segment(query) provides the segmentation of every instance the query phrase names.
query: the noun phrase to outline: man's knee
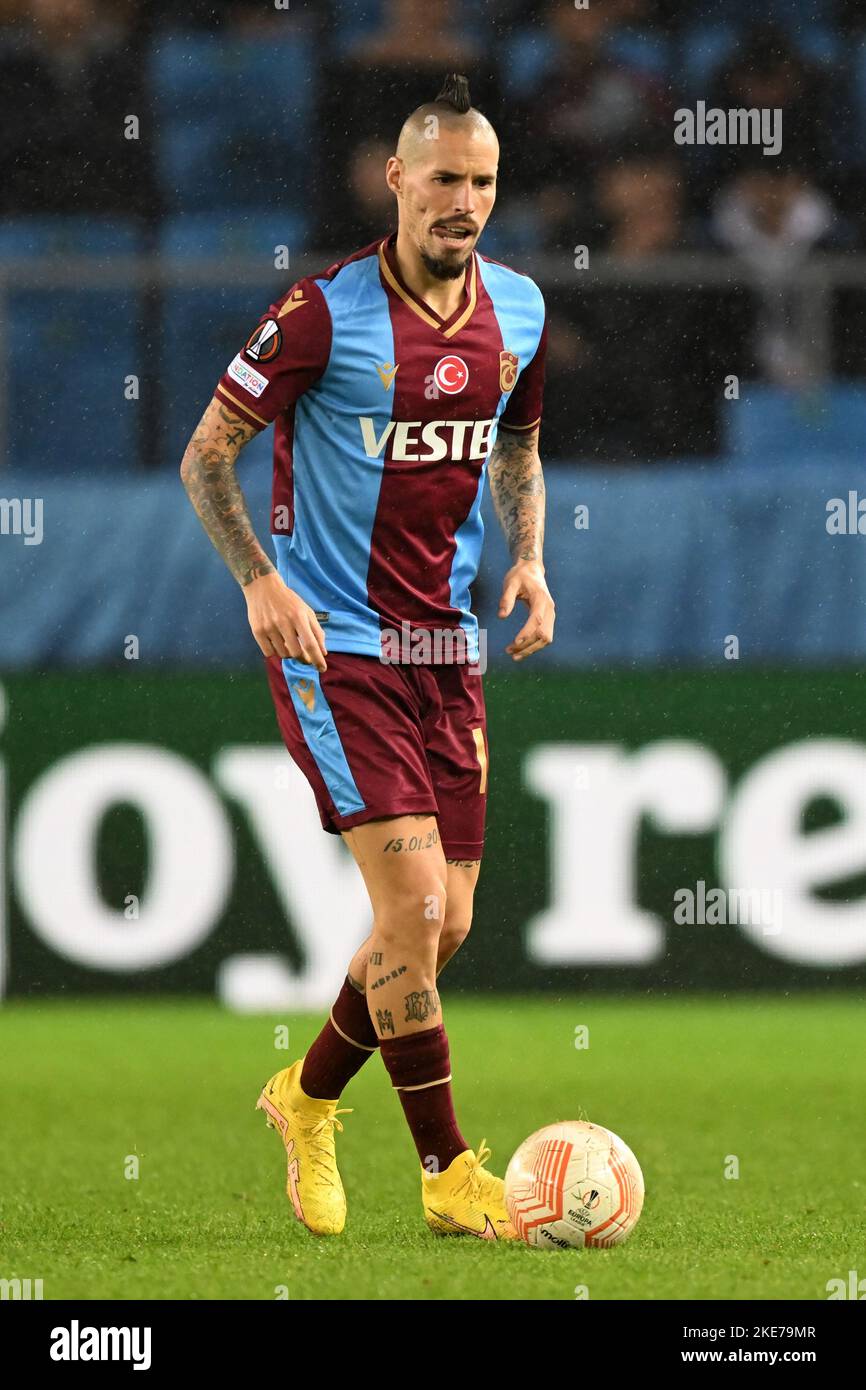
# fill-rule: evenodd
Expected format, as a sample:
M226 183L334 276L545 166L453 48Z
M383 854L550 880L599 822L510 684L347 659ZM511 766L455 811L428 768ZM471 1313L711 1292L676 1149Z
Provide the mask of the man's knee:
M440 938L443 921L447 920L447 895L445 882L436 873L417 876L412 882L391 889L379 905L376 915L375 929L378 937L388 945L435 944Z
M472 923L472 911L462 911L447 912L440 936L440 954L446 958L454 954L468 936Z

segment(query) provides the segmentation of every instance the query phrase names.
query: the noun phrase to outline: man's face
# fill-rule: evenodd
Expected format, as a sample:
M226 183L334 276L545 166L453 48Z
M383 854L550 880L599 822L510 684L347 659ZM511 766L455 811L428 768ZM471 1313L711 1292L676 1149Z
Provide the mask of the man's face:
M463 272L492 210L495 200L499 142L487 131L464 133L439 122L435 138L421 139L408 160L392 157L387 166L387 184L397 196L400 227L417 247L428 271L440 279L458 278Z

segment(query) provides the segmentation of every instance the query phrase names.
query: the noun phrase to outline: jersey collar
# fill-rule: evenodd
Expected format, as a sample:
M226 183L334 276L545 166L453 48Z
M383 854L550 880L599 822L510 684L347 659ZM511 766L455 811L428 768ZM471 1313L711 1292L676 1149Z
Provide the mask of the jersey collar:
M378 253L381 278L423 321L440 332L444 338L451 338L466 324L474 311L477 300L477 263L474 250L464 283L464 299L449 319L442 319L430 305L411 290L404 282L398 267L394 250L397 233L392 233L379 244Z

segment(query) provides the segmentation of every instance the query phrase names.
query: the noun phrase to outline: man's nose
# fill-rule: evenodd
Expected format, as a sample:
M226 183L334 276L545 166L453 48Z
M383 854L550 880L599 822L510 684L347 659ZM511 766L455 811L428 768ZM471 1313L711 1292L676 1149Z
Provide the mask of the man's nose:
M454 208L455 212L470 213L474 210L474 203L473 186L470 180L463 184L454 186Z

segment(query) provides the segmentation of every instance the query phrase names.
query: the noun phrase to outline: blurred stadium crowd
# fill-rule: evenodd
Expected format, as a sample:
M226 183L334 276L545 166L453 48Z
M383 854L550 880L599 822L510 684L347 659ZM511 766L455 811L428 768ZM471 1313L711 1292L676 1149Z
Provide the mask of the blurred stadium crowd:
M555 268L544 455L633 462L724 452L718 400L726 372L787 387L808 385L815 364L804 350L797 273L815 253L866 250L866 7L854 0L592 0L585 10L565 1L350 0L276 8L271 0L0 0L0 117L2 121L0 257L144 253L200 260L209 256L256 255L285 243L293 258L316 251L321 266L389 231L395 218L382 170L406 113L435 92L446 69L468 73L475 103L491 118L502 139L500 203L480 249L522 267L543 256ZM262 306L261 294L230 287L210 296L207 316L181 295L151 295L132 315L143 325L136 338L173 345L175 365L196 338L204 397ZM677 146L673 112L700 99L710 106L782 109L783 148L774 158L757 147ZM837 378L862 378L866 335L866 285L849 285L834 295L825 371ZM572 263L579 244L614 268L605 281L586 288ZM699 274L707 255L739 267L728 283ZM151 450L148 462L176 461L179 441L171 428L164 449ZM682 269L658 279L651 267L673 255ZM139 138L128 139L128 116L140 119ZM18 339L13 303L9 339Z

